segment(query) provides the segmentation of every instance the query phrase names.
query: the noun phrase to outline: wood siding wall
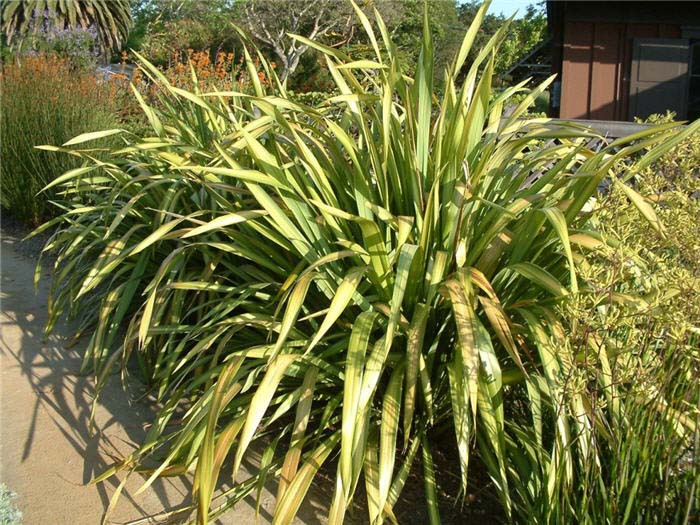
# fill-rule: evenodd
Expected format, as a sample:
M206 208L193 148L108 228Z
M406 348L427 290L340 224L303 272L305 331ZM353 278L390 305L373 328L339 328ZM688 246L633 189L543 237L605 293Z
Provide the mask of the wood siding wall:
M567 21L564 25L560 118L568 119L573 118L611 120L627 120L628 110L630 74L634 38L677 38L681 36L680 25L657 23L612 23L593 21Z

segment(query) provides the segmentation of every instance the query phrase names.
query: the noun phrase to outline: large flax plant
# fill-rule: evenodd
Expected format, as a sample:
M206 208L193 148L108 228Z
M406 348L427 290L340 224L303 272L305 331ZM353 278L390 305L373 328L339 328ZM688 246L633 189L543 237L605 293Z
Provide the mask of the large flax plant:
M528 484L512 463L515 437L507 434L506 417L524 402L542 450L549 451L553 472L564 486L572 479L576 455L589 457L594 422L581 382L572 381L580 361L566 342L569 322L558 307L568 296L585 292L586 283L577 281L576 263L602 241L589 228L583 206L624 157L658 142L636 165L647 165L686 134L670 123L615 142L597 151L588 148L595 135L579 127L554 127L545 119L525 121L519 118L552 79L529 91L524 83L491 97L494 61L507 27L498 31L471 64L464 64L486 10L482 6L447 72L443 97L435 95L432 36L426 30L414 79L403 75L397 52L379 15L373 23L356 8L377 57L356 62L338 50L295 36L321 53L338 90L316 109L293 102L261 56L260 64L273 86L268 93L247 57L255 93L185 91L173 86L146 61L141 64L161 94L153 104L136 94L152 126L152 136L135 136L115 130L81 136L62 147L87 162L54 182L65 190L65 212L47 248L57 253L49 329L60 315L74 316L91 335L84 365L96 371L98 388L115 368L135 359L162 406L140 448L101 476L139 468L153 456L159 461L144 484L158 476L193 472L197 523L207 523L271 477L279 480L273 523L290 523L322 463L336 471L334 497L329 503L329 523L341 523L357 490L366 491L370 522L389 521L410 472L422 472L431 524L440 521L431 445L434 431L447 428L459 459L462 488L468 483L470 456L476 443L507 515L513 513L510 484ZM232 461L234 476L258 439L268 446L255 476L212 499L224 460ZM120 132L126 146L97 162L90 149L74 149L77 144ZM502 111L512 94L528 93L507 119ZM653 220L653 209L626 185L629 197Z

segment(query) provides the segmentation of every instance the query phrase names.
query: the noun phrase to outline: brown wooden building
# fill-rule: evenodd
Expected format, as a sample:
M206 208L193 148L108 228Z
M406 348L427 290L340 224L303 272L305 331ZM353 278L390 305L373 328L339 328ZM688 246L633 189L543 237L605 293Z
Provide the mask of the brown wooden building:
M643 117L668 110L675 111L679 119L700 119L700 1L631 1L547 1L549 30L551 36L552 72L559 75L552 91L550 106L552 117L610 120L631 120L636 116Z

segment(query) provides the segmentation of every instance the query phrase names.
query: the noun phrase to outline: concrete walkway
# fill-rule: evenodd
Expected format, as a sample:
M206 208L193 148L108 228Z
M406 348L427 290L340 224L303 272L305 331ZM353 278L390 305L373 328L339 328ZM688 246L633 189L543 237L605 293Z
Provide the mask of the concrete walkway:
M66 348L68 329L61 325L47 341L43 337L43 328L46 318L47 279L43 281L37 295L33 289L34 262L17 251L19 240L3 233L0 237L1 269L0 298L0 480L18 494L17 505L23 513L25 525L95 525L100 523L119 481L114 478L100 485L89 484L90 480L141 441L153 408L142 402L132 403L115 376L101 395L95 418L98 434L90 436L88 428L92 398L92 378L78 375L81 347ZM110 516L109 523L126 523L137 519L141 523L179 523L181 519L167 521L143 519L178 507L188 501L190 482L188 477L160 479L150 489L139 495L134 494L144 479L134 474L127 482L118 504ZM254 496L242 501L218 523L242 525L269 522L274 504L272 493L264 490L259 517L256 521ZM310 504L303 508L297 523L320 523L316 508ZM222 488L231 488L224 481Z

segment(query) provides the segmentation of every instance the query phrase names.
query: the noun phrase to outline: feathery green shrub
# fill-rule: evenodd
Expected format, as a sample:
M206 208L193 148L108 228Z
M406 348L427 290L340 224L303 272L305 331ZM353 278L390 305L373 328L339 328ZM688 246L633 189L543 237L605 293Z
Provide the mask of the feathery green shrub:
M338 90L315 109L292 100L261 55L260 64L273 87L263 85L248 58L255 93L185 91L170 85L158 70L142 60L145 73L161 87L157 105L140 101L153 129L150 137L114 130L74 138L71 152L87 162L53 182L67 191L66 212L51 223L59 226L46 248L57 253L48 329L63 315L77 319L90 338L84 366L96 372L98 389L108 375L134 358L162 406L141 446L99 478L140 469L155 458L146 486L158 476L193 472L197 523L207 523L272 477L279 480L274 523L290 523L321 465L329 461L337 471L328 522L341 523L356 491L365 490L372 524L389 520L410 472L422 469L431 524L440 521L430 437L440 430L450 432L459 459L463 491L474 444L492 479L506 515L517 515L514 483L530 489L513 448L518 438L511 414L526 413L537 431L535 446L557 460L552 472L562 491L574 484L576 460L595 453L596 408L589 406L584 376L584 366L566 334L577 321L566 315L567 299L586 292L588 283L577 277L577 265L591 246L602 243L582 209L604 179L614 175L620 160L653 145L633 166L639 171L699 126L662 125L594 151L587 146L595 134L577 126L551 126L546 119L518 119L553 79L529 91L523 83L490 98L495 56L507 28L502 28L482 49L463 80L457 80L486 10L483 6L447 72L445 94L437 99L433 89L433 44L426 30L415 78L404 77L393 42L377 16L378 38L363 11L356 11L373 44L377 59L354 61L340 51L297 37L323 54ZM260 468L252 477L211 500L225 460L231 453L234 477L256 441L267 443ZM119 133L128 144L94 162L91 150L72 149L78 144ZM528 93L509 118L502 119L502 110L511 95ZM654 213L631 187L624 190L649 216Z
M509 420L517 437L513 463L527 483L513 484L516 516L530 523L694 523L700 515L697 491L700 486L700 302L700 252L698 248L700 205L700 133L694 132L643 170L626 170L629 181L644 196L642 209L655 220L648 221L631 200L627 189L615 183L590 202L591 222L604 242L592 246L588 257L577 262L578 275L588 283L587 292L566 303L567 317L578 320L566 340L579 357L580 367L571 381L585 381L587 403L596 409L595 444L591 453L577 457L572 485L561 485L555 458L538 446L537 430L522 414ZM673 118L654 118L652 123L670 123Z

